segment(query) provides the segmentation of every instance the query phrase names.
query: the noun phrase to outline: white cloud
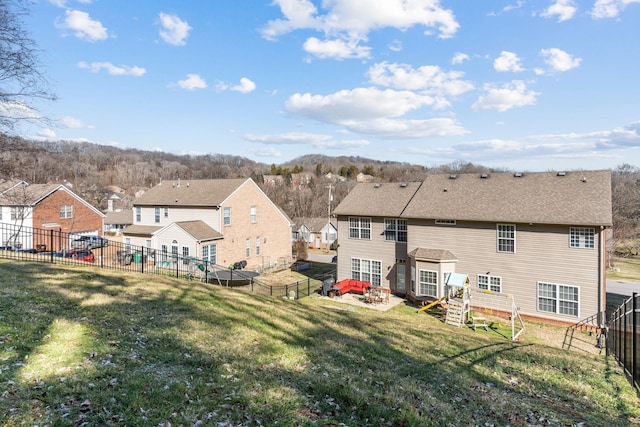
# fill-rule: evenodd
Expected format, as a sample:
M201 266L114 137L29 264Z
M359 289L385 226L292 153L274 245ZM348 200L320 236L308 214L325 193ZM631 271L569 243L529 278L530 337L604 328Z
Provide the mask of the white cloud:
M514 53L506 51L502 51L500 56L494 60L494 69L499 72L520 72L525 70L522 67L520 58Z
M256 84L248 78L242 77L238 85L231 85L223 82L217 83L217 89L222 91L229 90L238 92L243 93L250 93L256 89Z
M180 88L192 91L198 89L203 89L207 88L207 84L205 80L197 74L187 74L187 78L179 81L175 84Z
M69 128L79 129L80 128L89 128L90 130L94 126L85 124L84 122L79 119L68 116L66 116L61 119L61 123L64 127Z
M565 72L575 68L579 67L582 60L581 58L577 58L560 49L554 48L544 49L540 50L540 55L545 58L545 62L553 72Z
M360 58L368 58L370 55L370 48L365 46L361 46L358 44L358 40L342 40L338 39L322 41L314 37L311 37L305 41L303 48L305 51L322 59L331 58L337 59Z
M383 118L369 121L354 122L347 125L346 128L352 132L382 138L394 139L399 138L407 139L416 138L429 138L434 137L457 136L463 135L469 132L452 118L439 118L420 120L390 119Z
M65 13L65 20L61 23L57 23L57 27L64 29L73 31L75 36L80 39L92 42L103 40L105 40L109 37L107 29L102 24L100 21L94 20L90 17L88 13L76 10L67 10Z
M259 157L281 157L282 153L275 148L271 146L266 146L268 147L263 147L255 149L250 150L250 152Z
M344 90L328 95L312 95L308 93L303 94L297 93L291 96L286 102L286 109L292 114L310 118L329 123L344 124L355 121L368 120L389 117L397 117L424 106L432 105L436 102L432 96L419 95L409 91L380 90L376 88L357 88L352 90Z
M519 80L515 80L500 87L490 84L484 85L485 95L481 96L476 103L471 106L474 111L485 110L495 110L503 112L516 107L520 107L530 105L534 105L537 97L539 93L527 89L525 83Z
M574 0L558 0L553 4L541 14L541 16L551 18L558 15L558 21L562 22L573 18L577 10L577 8Z
M32 108L28 105L22 102L9 101L0 102L0 116L5 118L14 119L25 120L31 122L36 122L42 119L42 118L35 109Z
M395 89L406 90L419 90L426 94L442 96L458 96L473 89L473 85L469 82L461 79L465 73L454 71L446 72L442 70L437 66L422 66L416 69L406 64L394 64L383 62L374 65L369 69L368 73L371 83L382 86L391 87Z
M624 8L630 4L635 3L640 3L640 0L597 0L594 5L591 11L592 17L597 19L608 18L613 18L618 16Z
M466 61L470 60L470 56L464 53L457 52L451 60L451 63L455 65L460 64Z
M363 47L358 45L360 41L366 40L369 32L378 29L391 27L405 30L415 26L426 27L425 34L430 33L435 27L440 38L448 38L453 36L460 26L451 10L442 8L439 0L387 0L383 2L378 0L333 0L320 3L324 10L319 11L310 0L274 0L273 4L279 6L284 18L269 21L262 31L263 38L274 40L282 35L296 30L305 29L315 30L324 34L328 39L321 43L317 38L304 44L309 53L319 53L334 58L344 58L344 56L327 54L333 52L343 52L345 48L351 47L350 58L359 58L364 54ZM343 45L334 42L341 39Z
M55 131L50 128L44 128L46 129L41 129L41 130L37 132L37 135L44 138L49 139L55 139L57 135L56 135Z
M317 148L324 148L328 149L339 148L356 148L368 145L370 141L364 140L337 140L333 137L328 135L307 133L303 132L289 132L291 133L273 134L247 134L243 136L247 141L256 142L273 145L308 145Z
M161 28L160 33L160 37L167 43L176 46L181 46L186 44L186 39L188 38L190 30L192 29L187 22L182 20L177 16L161 12L159 16Z
M236 91L242 93L248 93L253 91L256 89L256 85L254 82L247 78L244 77L240 79L240 84L238 85L233 86L230 88L232 91Z
M398 52L402 51L403 47L402 41L398 40L394 40L394 41L390 43L388 47L389 49L390 50L394 52Z
M460 135L468 132L451 118L439 118L423 120L412 120L399 118L406 114L425 106L437 107L440 100L430 96L417 94L410 91L380 90L376 88L358 88L351 90L345 90L328 95L295 94L286 101L286 110L293 115L309 118L322 122L340 125L350 132L384 138L414 138L449 135Z
M143 68L136 66L131 67L126 65L116 66L108 62L97 62L87 63L82 61L78 63L78 67L83 69L87 69L94 73L96 73L103 69L107 71L110 75L119 76L123 75L130 76L138 77L143 76L147 71Z

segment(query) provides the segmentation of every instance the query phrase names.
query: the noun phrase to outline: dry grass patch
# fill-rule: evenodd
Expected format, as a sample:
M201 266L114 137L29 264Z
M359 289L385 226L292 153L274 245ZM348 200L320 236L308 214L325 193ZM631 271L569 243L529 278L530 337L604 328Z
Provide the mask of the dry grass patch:
M363 425L418 426L499 425L589 425L628 426L640 418L640 401L612 361L600 356L564 351L528 331L519 343L466 329L447 326L433 316L416 313L415 307L401 305L385 313L363 309L335 310L324 307L326 300L312 297L294 301L249 294L208 284L102 270L0 261L0 277L12 279L0 281L0 425L109 425L149 426L237 425Z

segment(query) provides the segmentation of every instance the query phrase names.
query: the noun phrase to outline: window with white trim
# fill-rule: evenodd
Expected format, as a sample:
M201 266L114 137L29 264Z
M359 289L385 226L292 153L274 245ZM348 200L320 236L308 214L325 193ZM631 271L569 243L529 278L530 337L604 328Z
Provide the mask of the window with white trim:
M437 297L438 278L438 274L436 271L424 270L419 270L419 278L418 285L419 295Z
M202 260L208 265L215 265L217 262L217 247L214 243L213 245L204 245L202 248Z
M544 282L537 282L537 301L538 311L549 312L549 313L562 314L579 317L579 288L576 286L566 285Z
M257 221L257 207L255 206L251 206L250 209L250 222L252 223L256 223Z
M160 213L160 207L155 207L154 210L154 215L155 223L160 223L161 214Z
M183 246L182 249L183 264L187 265L189 262L189 258L188 260L189 254L189 247L187 246Z
M502 292L501 285L502 287L502 281L501 277L484 274L478 274L477 281L478 289L483 290L489 290L493 292L498 292L498 293Z
M497 224L497 251L504 253L515 253L516 243L516 229L515 225L511 224Z
M251 239L247 238L246 241L246 252L245 254L248 259L251 255Z
M595 229L586 227L570 227L570 248L588 248L593 249L595 245Z
M166 261L167 259L168 252L168 248L166 244L162 244L161 247L161 261Z
M384 219L384 228L385 240L389 241L406 242L407 240L407 220L395 219Z
M169 209L170 208L166 207L164 209L164 218L168 218L169 216Z
M231 224L231 208L229 207L224 207L223 210L223 225L225 225L226 226Z
M349 237L355 239L371 239L371 218L353 217L349 217Z
M135 222L137 223L141 222L141 207L136 207L135 210L135 215L136 217Z
M60 208L60 218L72 218L73 216L73 205L61 205Z
M372 286L381 286L381 262L376 260L361 259L357 258L351 258L351 279L370 282Z

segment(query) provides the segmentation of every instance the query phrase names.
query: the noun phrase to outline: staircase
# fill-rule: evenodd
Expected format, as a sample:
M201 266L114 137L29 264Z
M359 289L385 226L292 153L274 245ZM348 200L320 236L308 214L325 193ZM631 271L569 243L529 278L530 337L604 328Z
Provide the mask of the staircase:
M467 319L467 315L469 311L468 305L461 301L458 301L454 299L449 299L448 304L446 316L445 323L458 327L460 327L465 323Z

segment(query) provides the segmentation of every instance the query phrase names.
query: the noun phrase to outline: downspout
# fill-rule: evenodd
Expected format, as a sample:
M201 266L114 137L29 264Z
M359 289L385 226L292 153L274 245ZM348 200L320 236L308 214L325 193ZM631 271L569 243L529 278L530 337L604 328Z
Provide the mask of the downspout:
M605 327L606 315L606 307L602 307L603 295L606 291L606 278L604 268L605 259L604 258L604 248L606 248L606 230L602 225L600 228L600 234L598 252L598 325L599 329Z

